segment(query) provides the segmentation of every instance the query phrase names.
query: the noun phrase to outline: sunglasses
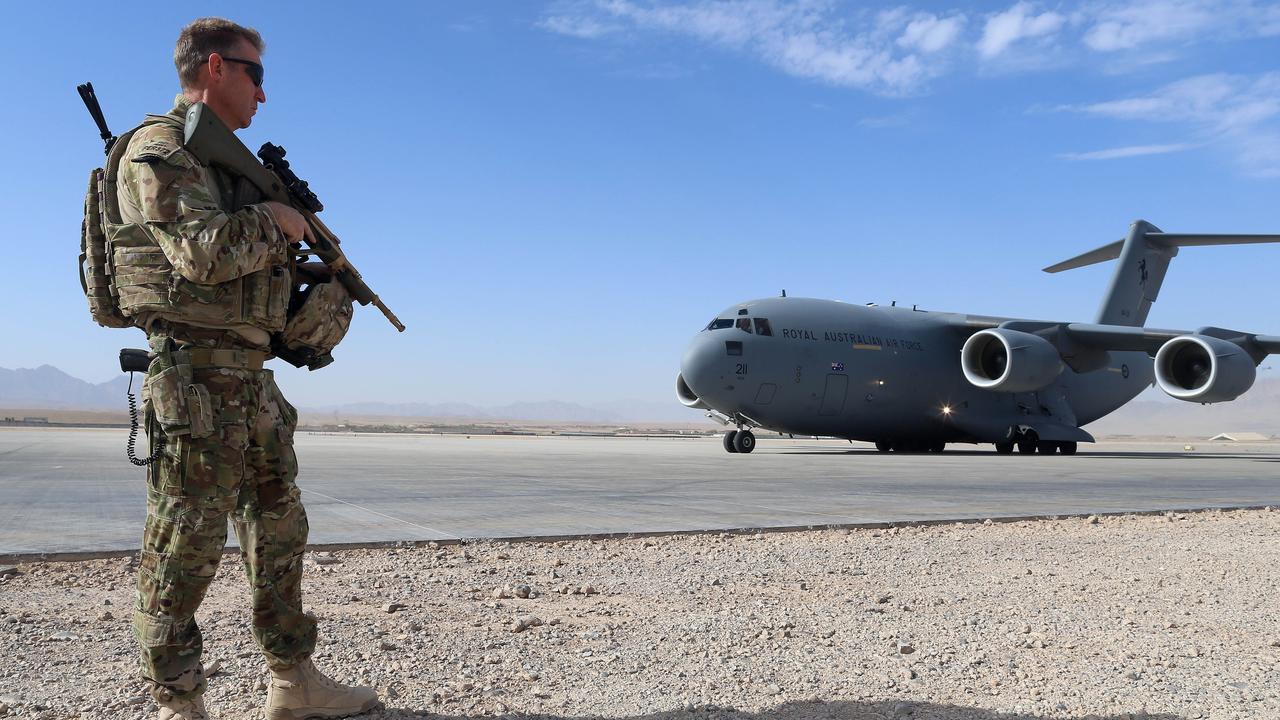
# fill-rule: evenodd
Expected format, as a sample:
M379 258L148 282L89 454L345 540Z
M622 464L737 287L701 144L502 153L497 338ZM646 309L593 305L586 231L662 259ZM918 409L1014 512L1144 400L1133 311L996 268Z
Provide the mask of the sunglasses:
M251 61L235 58L223 56L224 61L232 62L244 65L248 76L256 87L261 87L264 79L264 68L261 64Z

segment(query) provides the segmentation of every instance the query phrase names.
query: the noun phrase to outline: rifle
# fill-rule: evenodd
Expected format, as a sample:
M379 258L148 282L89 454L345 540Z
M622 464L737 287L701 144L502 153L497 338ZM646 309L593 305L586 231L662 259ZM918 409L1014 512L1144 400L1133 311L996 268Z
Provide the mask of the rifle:
M398 331L403 332L406 328L364 281L341 248L339 240L316 215L324 207L315 193L290 170L283 148L265 142L256 158L247 148L204 103L195 103L187 113L184 138L184 147L204 165L220 167L254 186L265 198L287 204L299 211L307 222L313 239L307 248L332 269L334 276L359 304L377 307Z

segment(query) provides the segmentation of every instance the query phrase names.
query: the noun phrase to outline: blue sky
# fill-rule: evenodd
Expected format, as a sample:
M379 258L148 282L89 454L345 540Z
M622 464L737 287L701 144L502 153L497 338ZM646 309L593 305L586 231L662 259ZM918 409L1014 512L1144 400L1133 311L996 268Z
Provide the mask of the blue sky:
M92 79L114 131L122 132L145 113L166 111L177 87L170 55L179 28L196 15L219 14L257 28L266 37L266 103L242 138L253 148L267 140L280 144L327 205L322 219L343 238L349 255L410 329L398 336L373 309L361 309L334 365L314 374L285 368L279 382L299 405L367 400L493 403L555 399L585 403L631 399L674 403L673 381L684 344L717 311L740 300L774 294L917 304L928 309L1091 321L1112 269L1103 266L1050 276L1038 268L1114 240L1139 216L1171 231L1280 233L1280 4L1170 0L1081 3L884 4L734 0L669 3L603 1L365 4L355 16L349 4L216 3L133 5L26 3L5 8L12 35L1 47L6 101L0 145L10 170L0 175L0 233L9 256L0 317L0 368L52 364L91 381L112 378L117 348L140 344L140 332L100 329L90 322L73 268L87 170L101 161L101 144L73 86ZM1174 264L1149 323L1164 328L1217 324L1280 335L1275 288L1280 247L1186 249Z

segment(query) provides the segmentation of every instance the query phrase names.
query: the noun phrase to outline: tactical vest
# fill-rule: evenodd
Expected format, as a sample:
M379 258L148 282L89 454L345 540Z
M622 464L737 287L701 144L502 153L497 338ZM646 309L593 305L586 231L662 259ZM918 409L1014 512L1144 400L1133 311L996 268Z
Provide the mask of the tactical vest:
M224 283L205 285L190 282L175 270L159 245L142 224L123 221L117 196L119 167L135 133L146 126L163 125L180 140L184 129L182 119L167 116L149 116L142 124L120 136L113 145L104 168L95 169L90 176L81 241L80 276L94 321L106 327L144 326L156 318L204 328L231 328L248 325L273 333L284 329L292 285L292 274L286 265L257 271ZM227 213L239 209L234 192L209 168L205 175L219 187L220 206Z

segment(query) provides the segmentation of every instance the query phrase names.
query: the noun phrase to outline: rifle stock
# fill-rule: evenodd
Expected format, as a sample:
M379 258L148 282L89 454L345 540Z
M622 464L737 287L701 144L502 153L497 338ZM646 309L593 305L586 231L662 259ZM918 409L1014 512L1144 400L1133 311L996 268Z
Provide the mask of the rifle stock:
M204 103L197 103L187 113L184 140L184 147L203 164L218 167L249 182L261 192L265 199L281 202L298 210L307 222L313 239L308 242L308 249L333 270L335 277L360 305L377 307L398 331L403 332L406 328L372 290L342 251L339 240L315 214L324 207L312 192L289 171L286 162L283 169L294 182L288 182L256 157L246 147ZM272 147L283 158L283 149L268 145L263 148Z

